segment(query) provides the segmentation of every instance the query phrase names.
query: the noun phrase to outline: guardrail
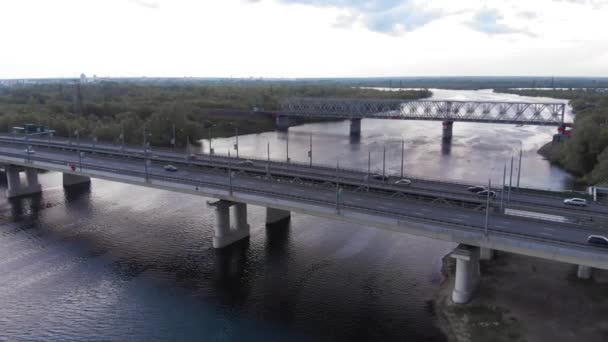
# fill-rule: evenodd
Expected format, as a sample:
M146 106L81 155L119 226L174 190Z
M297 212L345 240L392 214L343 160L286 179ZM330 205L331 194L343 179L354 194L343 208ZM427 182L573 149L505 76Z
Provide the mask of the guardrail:
M88 170L114 173L141 178L143 184L150 183L151 180L167 181L197 187L207 187L230 191L243 193L258 194L275 198L281 198L334 207L336 203L332 201L322 200L301 196L297 196L281 192L277 192L259 189L246 188L238 186L231 186L224 183L217 183L200 180L196 180L173 176L161 175L154 173L147 174L143 172L107 167L84 163L81 166ZM484 228L476 225L461 223L455 223L451 221L443 220L436 218L420 217L401 212L398 213L389 211L369 208L358 205L348 204L340 204L340 209L348 209L362 211L384 215L390 215L391 217L404 218L411 221L422 222L435 223L474 230L480 232L485 232ZM556 238L550 239L527 234L513 233L489 227L487 231L496 234L521 238L555 244L579 247L601 251L607 250L600 248L583 243L575 243ZM64 166L73 161L46 158L35 156L31 156L25 160L21 154L11 153L2 153L2 155L12 157L20 160L23 159L23 164L35 166L35 161Z

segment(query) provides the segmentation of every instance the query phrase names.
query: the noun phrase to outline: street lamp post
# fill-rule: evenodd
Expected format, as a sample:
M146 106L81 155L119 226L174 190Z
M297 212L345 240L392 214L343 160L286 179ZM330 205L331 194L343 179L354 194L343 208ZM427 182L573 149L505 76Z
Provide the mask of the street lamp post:
M309 166L312 167L313 162L312 155L313 151L312 138L312 133L310 134L309 149L308 153L309 159Z
M268 140L267 143L267 160L266 171L268 176L270 176L270 144Z
M369 179L371 175L371 151L368 151L368 166L367 175L366 179L367 191L369 191Z
M208 128L209 148L209 154L212 155L214 154L214 151L212 145L212 124L209 124Z
M235 134L236 142L234 148L236 152L236 157L238 160L239 156L239 137L238 128L239 127L235 126Z
M517 190L519 191L520 184L521 170L522 162L523 144L521 140L520 139L519 160L518 168L517 183Z
M125 140L124 135L124 125L125 124L121 123L121 132L120 136L121 142L121 151L124 151Z
M289 135L290 134L286 133L286 162L288 163L290 162L289 153Z
M404 141L402 138L401 161L401 171L400 175L402 179L403 178L404 170Z
M488 228L489 218L490 200L491 178L489 178L488 183L488 187L486 205L485 225L485 230L484 230L486 237L488 234Z
M228 164L229 182L229 194L231 195L233 194L232 177L232 163L231 159L230 150L228 150Z
M340 194L339 175L339 160L337 160L336 167L336 174L335 179L336 177L336 210L339 214L340 208Z
M174 151L175 153L176 145L176 130L174 122L172 125L172 138L171 143Z
M503 178L501 196L501 210L505 211L504 210L504 197L506 178L506 163L504 164L503 173Z
M383 150L383 158L382 175L382 181L385 182L386 160L386 145L384 145Z
M510 177L509 182L508 197L507 201L510 205L511 195L512 182L513 174L513 166L514 158L512 154L510 164Z

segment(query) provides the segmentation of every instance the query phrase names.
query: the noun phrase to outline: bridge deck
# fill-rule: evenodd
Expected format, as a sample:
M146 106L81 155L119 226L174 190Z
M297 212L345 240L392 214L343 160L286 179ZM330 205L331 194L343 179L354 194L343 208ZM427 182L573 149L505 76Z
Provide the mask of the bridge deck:
M181 165L180 170L174 173L163 171L164 160L149 164L147 178L142 160L137 158L127 158L115 155L87 154L83 157L82 170L72 171L67 164L80 164L79 156L71 150L37 148L35 155L26 156L21 145L5 144L0 145L0 162L4 163L84 175L117 181L266 206L367 225L455 242L464 243L603 268L608 268L608 250L589 246L586 242L587 235L599 232L590 227L561 223L556 223L492 213L487 235L484 234L484 213L477 210L419 201L374 192L370 193L345 190L336 202L336 186L326 187L319 183L289 182L280 177L264 177L257 173L243 172L229 177L228 168L223 166Z

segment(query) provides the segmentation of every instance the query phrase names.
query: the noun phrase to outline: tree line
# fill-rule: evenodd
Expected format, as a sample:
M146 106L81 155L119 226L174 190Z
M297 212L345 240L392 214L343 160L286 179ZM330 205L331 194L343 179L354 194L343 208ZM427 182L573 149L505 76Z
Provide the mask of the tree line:
M557 163L589 184L608 184L608 96L582 90L510 90L505 92L526 96L532 96L549 97L569 100L575 114L571 137L562 144L557 155L551 157L551 161Z
M55 130L59 136L70 136L77 132L81 138L96 138L100 141L119 142L122 132L126 143L136 144L144 142L144 131L150 144L157 146L170 146L175 126L176 145L184 147L186 143L209 137L210 131L213 137L231 136L238 128L239 134L256 133L275 129L273 118L266 114L257 114L251 109L256 108L266 111L277 111L280 99L291 96L418 99L428 97L432 94L427 90L413 91L382 91L371 89L364 89L343 85L329 85L299 84L290 85L234 83L228 84L151 84L106 81L93 84L65 83L32 85L0 88L0 130L7 132L13 127L31 123L43 125ZM321 120L298 118L295 123Z

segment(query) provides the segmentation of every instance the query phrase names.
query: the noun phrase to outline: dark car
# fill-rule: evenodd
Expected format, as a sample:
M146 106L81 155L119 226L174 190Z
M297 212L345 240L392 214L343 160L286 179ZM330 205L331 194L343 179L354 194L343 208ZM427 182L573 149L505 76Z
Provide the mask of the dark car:
M374 174L373 176L372 174L372 178L376 180L380 180L385 181L389 179L389 177L384 175L378 174Z
M591 244L603 246L608 247L608 239L606 236L596 235L590 235L587 240L588 243Z
M486 190L486 188L481 186L471 186L473 187L469 187L467 190L474 193L478 193L478 192Z

